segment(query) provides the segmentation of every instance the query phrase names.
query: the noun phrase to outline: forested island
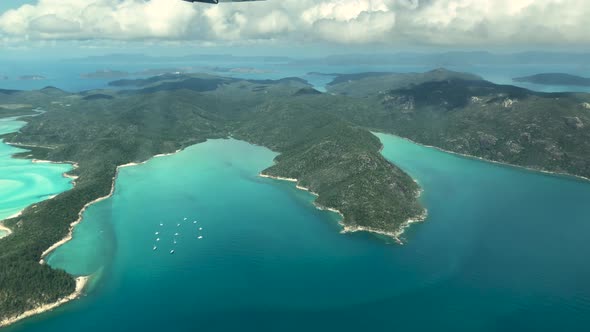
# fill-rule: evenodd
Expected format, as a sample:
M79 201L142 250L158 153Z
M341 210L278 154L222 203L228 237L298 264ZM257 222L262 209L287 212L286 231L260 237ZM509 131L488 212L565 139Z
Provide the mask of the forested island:
M69 174L78 177L74 188L51 199L27 208L21 216L4 222L14 233L0 241L0 320L16 316L40 305L54 302L74 292L75 282L72 276L39 263L43 252L67 235L71 224L88 203L110 194L118 166L133 162L142 162L157 154L174 152L207 139L231 137L264 146L280 153L275 164L262 172L268 176L297 179L300 185L318 194L316 205L340 211L345 229L364 230L397 236L410 220L423 218L425 211L418 199L420 188L410 177L380 155L381 143L370 131L387 132L450 151L524 167L590 178L590 94L540 93L512 86L493 84L473 75L441 70L412 74L383 73L338 77L328 86L328 93L321 93L299 78L276 80L247 80L206 75L164 75L147 79L119 81L116 86L133 86L135 90L119 91L104 90L70 93L54 88L28 92L0 90L0 105L31 105L10 112L25 115L37 106L47 112L34 117L24 117L27 124L22 131L2 136L6 142L29 147L30 151L17 157L76 163L78 167Z
M125 71L113 70L97 70L97 71L90 73L84 73L80 75L81 78L90 79L116 79L120 78L127 77L131 74Z
M575 75L560 73L545 73L524 77L514 78L513 81L518 82L522 82L545 85L575 86L590 86L590 78L587 78Z
M33 81L46 80L47 78L41 75L23 75L18 77L19 80L29 81Z

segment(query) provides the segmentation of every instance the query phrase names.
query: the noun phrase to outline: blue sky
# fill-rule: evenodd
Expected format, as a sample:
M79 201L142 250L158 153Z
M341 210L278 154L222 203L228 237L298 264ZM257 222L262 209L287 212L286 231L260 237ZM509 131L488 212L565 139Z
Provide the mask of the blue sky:
M6 0L1 2L0 3L0 12L3 12L7 10L17 8L25 4L32 4L36 2L33 0L15 0L9 1L11 0Z

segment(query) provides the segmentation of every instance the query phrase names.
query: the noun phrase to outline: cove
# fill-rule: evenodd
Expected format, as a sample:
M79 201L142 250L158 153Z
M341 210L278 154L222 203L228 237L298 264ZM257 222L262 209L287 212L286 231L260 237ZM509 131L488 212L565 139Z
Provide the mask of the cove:
M50 312L11 326L7 331L229 331L396 331L556 331L585 331L590 321L590 267L584 254L589 251L590 184L569 178L545 175L451 155L394 137L378 134L384 145L383 155L417 179L425 191L422 198L430 217L423 223L413 225L406 233L407 245L401 247L367 233L339 234L338 215L313 208L311 194L294 189L294 184L257 177L259 172L273 163L274 152L236 140L212 140L168 157L154 159L143 165L121 169L113 197L90 207L74 233L74 240L59 248L48 259L49 264L76 274L95 274L95 282L85 297Z
M12 155L25 151L6 144L0 140L0 221L12 216L28 206L37 202L45 200L53 196L68 190L72 187L71 181L63 176L63 173L70 171L72 167L67 164L34 163L29 160L12 158ZM17 131L26 123L19 121L15 118L0 118L0 135ZM5 233L0 231L0 238Z

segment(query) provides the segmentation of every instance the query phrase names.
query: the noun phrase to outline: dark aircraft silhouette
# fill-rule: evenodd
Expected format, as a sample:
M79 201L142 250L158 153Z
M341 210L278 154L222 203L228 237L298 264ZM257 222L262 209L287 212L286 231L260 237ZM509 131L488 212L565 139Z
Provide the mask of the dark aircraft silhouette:
M266 1L264 0L182 0L184 1L193 3L196 2L214 4L218 4L221 2L242 2L261 1Z

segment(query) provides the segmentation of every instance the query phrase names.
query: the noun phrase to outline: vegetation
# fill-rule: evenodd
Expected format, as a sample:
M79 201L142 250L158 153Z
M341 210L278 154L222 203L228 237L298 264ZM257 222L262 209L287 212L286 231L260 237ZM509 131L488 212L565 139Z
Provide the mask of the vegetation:
M364 95L362 105L372 105L360 112L356 109L340 109L337 115L363 126L409 138L420 143L434 146L453 152L475 156L495 161L536 169L569 174L590 178L590 95L570 93L540 93L512 86L498 85L486 81L449 78L387 89L376 95Z
M466 73L453 72L442 69L438 69L423 73L401 73L397 74L387 73L373 73L345 74L336 76L332 82L328 84L329 92L331 93L355 97L366 97L379 95L388 90L406 87L427 82L442 81L450 79L458 79L474 81L482 79L478 76Z
M267 175L299 179L300 184L318 194L317 203L322 206L337 209L344 214L344 225L395 232L409 219L421 215L423 210L416 197L419 188L411 178L380 155L381 144L368 130L385 131L448 150L512 164L590 177L590 96L586 94L543 94L511 86L494 85L473 75L438 70L422 74L366 74L337 79L329 88L329 93L320 93L300 79L250 81L204 75L164 75L144 80L125 81L117 84L138 88L130 91L90 91L80 94L70 94L53 87L31 92L0 91L0 104L24 104L42 108L48 112L25 120L29 123L19 132L3 136L7 141L31 146L31 151L20 156L57 161L70 161L80 164L72 173L79 176L75 188L52 199L27 208L22 216L5 222L15 232L0 243L0 319L16 315L43 303L48 303L73 292L75 283L70 275L38 263L42 252L67 234L70 223L76 220L82 207L89 202L109 194L117 165L147 160L155 154L171 152L211 138L233 137L264 146L280 153L274 165L263 171Z
M0 242L0 265L11 267L0 274L0 319L19 314L40 304L54 301L74 291L74 280L62 271L56 271L38 263L42 252L66 235L70 224L78 218L79 211L89 202L109 194L117 165L147 160L155 154L172 152L210 138L234 137L265 146L282 153L276 164L263 172L271 175L301 178L301 183L319 194L318 205L342 210L345 224L394 231L408 219L420 215L423 211L416 198L418 188L411 178L379 155L380 142L369 132L337 118L326 108L343 104L347 98L327 96L312 89L301 79L287 79L276 81L249 81L203 76L175 76L140 84L141 89L128 91L91 91L80 94L69 94L52 87L31 93L17 92L0 102L21 99L48 112L27 119L28 124L18 132L3 136L6 141L31 146L31 151L21 156L48 160L75 162L80 166L71 173L78 176L75 188L52 199L27 208L22 215L4 223L15 232Z

